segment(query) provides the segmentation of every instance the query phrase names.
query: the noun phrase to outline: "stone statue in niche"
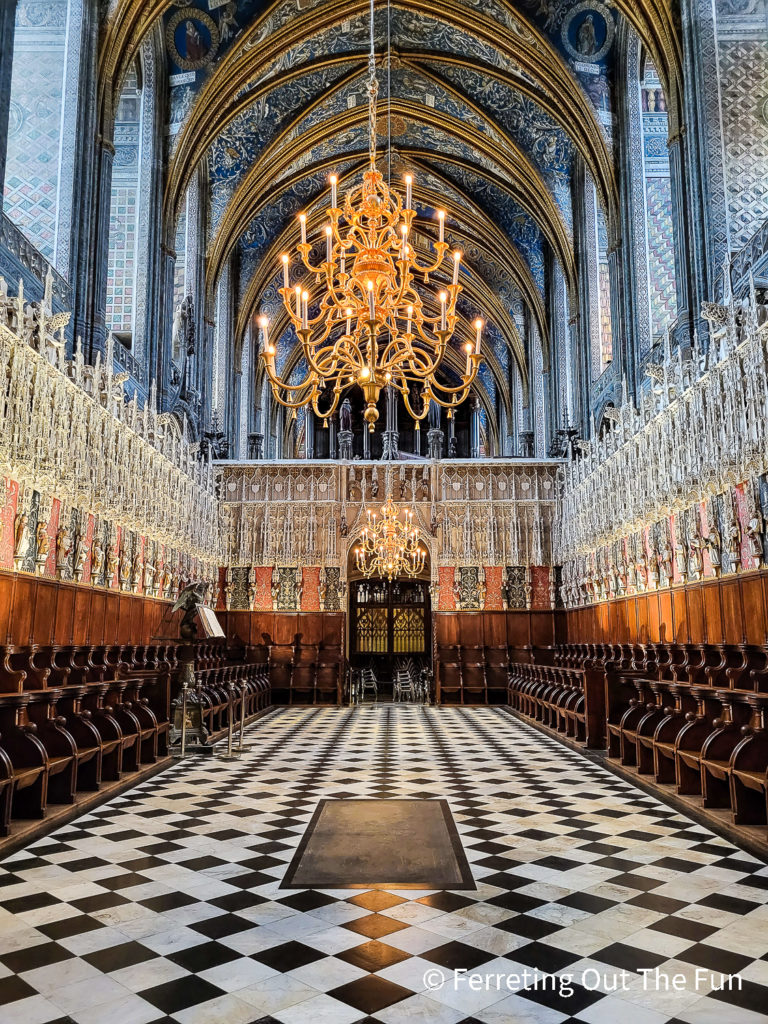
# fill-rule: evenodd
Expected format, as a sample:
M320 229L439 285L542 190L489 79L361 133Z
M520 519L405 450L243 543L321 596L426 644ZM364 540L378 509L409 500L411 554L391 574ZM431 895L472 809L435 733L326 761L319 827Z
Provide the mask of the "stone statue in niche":
M720 532L716 523L713 519L708 528L708 535L705 539L705 543L713 570L716 576L719 576L722 568L722 540Z
M81 582L84 571L84 567L87 554L87 539L81 528L76 535L73 551L73 576L76 581Z
M686 582L687 578L687 563L686 552L683 539L680 533L680 527L678 524L678 530L675 545L675 560L677 567L678 573L681 578L682 582Z
M20 570L30 544L30 533L28 524L29 518L27 512L21 512L16 515L14 523L14 548L13 552L14 570L18 571Z
M755 560L755 567L759 567L762 561L763 555L763 539L764 525L762 516L760 512L757 508L753 508L750 517L746 530L747 534L751 558Z
M124 544L120 553L119 560L119 582L121 590L126 591L130 590L131 566L131 559L126 545Z
M63 525L58 528L56 539L56 566L57 578L62 579L66 571L68 562L72 549L72 540L70 531Z
M669 538L666 534L661 542L658 554L658 562L659 568L664 575L667 583L671 582L673 578L673 553Z
M731 571L736 572L740 571L741 567L741 528L735 515L734 519L728 529L727 540L728 553Z
M149 596L155 596L155 583L156 567L151 557L148 557L144 567L144 578L143 582L144 590Z
M38 575L42 575L44 570L50 548L50 542L47 530L47 522L42 519L37 523L36 534L36 562Z
M689 574L696 580L701 580L703 573L703 551L706 545L706 541L702 536L697 526L693 526L688 543L688 560Z
M169 563L165 563L163 567L161 581L161 596L169 598L172 584L172 575Z
M143 575L144 565L139 541L137 540L131 568L131 589L133 593L138 593L141 586Z
M95 585L99 582L104 569L105 559L104 549L98 536L94 536L91 548L91 583Z
M110 543L107 556L107 584L110 588L115 586L115 576L118 571L120 559L120 554L118 548L117 541L115 540Z

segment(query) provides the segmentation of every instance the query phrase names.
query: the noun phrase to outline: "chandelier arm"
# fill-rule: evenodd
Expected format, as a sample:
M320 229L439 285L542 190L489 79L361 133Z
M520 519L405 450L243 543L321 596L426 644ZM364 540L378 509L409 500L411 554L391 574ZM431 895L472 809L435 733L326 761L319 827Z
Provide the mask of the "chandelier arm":
M314 373L310 370L304 380L300 383L296 385L292 385L279 378L274 371L274 367L271 364L273 357L267 356L262 353L265 365L265 370L275 393L276 397L278 397L275 389L281 389L285 391L296 392L308 389L315 390L318 375ZM311 397L298 404L306 405L311 399Z
M333 400L327 411L323 412L320 410L319 405L320 393L318 393L312 401L312 407L316 415L321 419L325 420L332 416L338 407L341 391L335 388L333 392L334 397Z
M432 242L438 252L433 263L426 266L419 265L415 258L411 264L414 271L425 275L434 273L439 269L450 247L448 242Z

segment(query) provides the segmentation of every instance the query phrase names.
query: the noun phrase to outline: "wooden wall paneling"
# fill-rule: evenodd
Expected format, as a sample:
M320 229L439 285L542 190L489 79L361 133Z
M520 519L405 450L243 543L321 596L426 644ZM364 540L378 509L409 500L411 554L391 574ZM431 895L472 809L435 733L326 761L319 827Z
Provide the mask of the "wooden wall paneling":
M116 643L119 633L119 599L113 594L107 592L105 606L104 628L103 635L103 643L110 644Z
M33 613L31 638L40 643L54 643L57 599L57 585L51 581L40 579L33 593Z
M618 600L609 602L605 605L605 609L607 618L606 629L608 635L614 637L619 641L623 639L621 635L620 622L621 601Z
M335 613L324 613L322 616L322 625L323 629L322 640L325 645L331 647L344 647L346 614L342 612Z
M752 644L761 644L766 642L766 625L763 580L757 574L749 574L741 578L740 584L744 634L746 641Z
M660 640L660 620L659 597L658 593L653 593L648 596L648 620L649 638L651 642L658 643Z
M598 624L598 638L602 641L608 640L611 634L609 627L609 611L608 604L605 603L597 606Z
M95 595L93 591L82 587L74 587L72 635L72 642L76 644L84 644L89 642L91 623L91 613L94 602Z
M469 647L478 646L483 644L483 615L479 612L462 612L459 616L460 623L459 628L459 641L462 646Z
M671 592L671 609L673 629L672 637L676 643L689 643L689 635L688 606L686 592L684 588L677 588Z
M294 612L276 612L275 615L273 629L273 635L276 643L283 644L289 644L294 642L294 638L298 630L298 615Z
M10 636L12 613L16 580L14 576L8 573L0 573L0 643L4 644L10 641Z
M673 642L675 638L675 625L673 615L673 603L671 590L665 590L658 593L659 622L658 631L659 640L663 642Z
M55 616L53 634L53 642L57 644L67 644L74 643L74 615L76 587L72 585L59 585L56 589L56 595Z
M705 643L705 630L704 611L701 586L697 585L687 589L685 593L689 643Z
M434 618L435 623L436 639L438 646L451 646L459 643L459 616L455 613L435 613Z
M14 597L14 604L12 612L12 643L24 645L29 643L33 635L33 631L36 585L36 581L33 577L25 576L18 576Z
M527 646L531 643L530 632L529 613L517 611L508 612L507 623L507 642L510 647L523 647Z
M530 624L531 642L533 646L540 647L552 646L554 642L553 616L551 612L530 612Z
M506 612L491 611L484 614L484 641L487 646L498 647L505 647L507 642Z
M706 642L711 643L717 643L722 642L723 634L722 616L720 594L720 585L716 582L712 582L703 586L701 591L704 611Z
M302 644L313 645L318 645L322 643L323 637L323 631L322 612L303 612L298 614L297 619L297 633L300 635Z
M636 606L637 620L637 633L638 641L642 643L649 642L650 638L649 617L649 594L638 595Z
M88 642L96 644L101 644L105 643L107 612L107 595L103 590L93 589L91 593L89 624L89 637Z
M730 643L738 643L743 641L745 632L741 596L742 598L741 581L737 578L724 581L720 591L722 614L722 630L723 642Z

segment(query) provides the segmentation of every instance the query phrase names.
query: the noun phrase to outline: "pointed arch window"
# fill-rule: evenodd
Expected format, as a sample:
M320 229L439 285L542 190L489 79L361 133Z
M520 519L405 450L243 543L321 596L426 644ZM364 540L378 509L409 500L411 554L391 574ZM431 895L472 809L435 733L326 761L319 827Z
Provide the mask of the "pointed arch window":
M115 153L112 176L106 306L106 326L127 349L133 348L137 254L142 102L140 68L135 63L126 78L117 110L115 128Z
M673 230L672 194L668 147L668 117L665 95L657 72L650 59L641 57L638 86L640 107L642 168L648 293L649 323L652 343L657 342L674 321L677 309Z
M44 4L17 3L13 55L4 54L2 59L12 59L12 70L3 211L45 258L65 277L69 276L70 245L74 199L74 171L77 149L81 55L83 40L83 0L49 0Z

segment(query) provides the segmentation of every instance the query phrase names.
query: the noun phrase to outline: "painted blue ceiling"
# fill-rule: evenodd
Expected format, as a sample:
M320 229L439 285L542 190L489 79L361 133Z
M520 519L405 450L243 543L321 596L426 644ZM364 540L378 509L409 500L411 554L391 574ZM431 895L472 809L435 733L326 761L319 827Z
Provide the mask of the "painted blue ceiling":
M618 16L607 0L453 0L469 14L466 31L392 1L376 0L375 29L382 107L390 97L419 109L417 118L394 111L390 121L380 116L377 143L383 167L391 159L394 177L413 164L408 151L419 150L418 183L452 209L467 262L515 322L524 312L524 298L508 258L495 243L471 244L482 232L471 209L478 207L507 238L529 270L540 296L545 299L547 244L537 221L541 215L536 208L528 211L499 183L508 177L502 167L466 138L443 129L432 115L441 115L482 135L507 157L513 144L549 192L568 232L572 233L572 181L575 146L561 126L529 93L542 96L541 89L511 55L539 32L573 73L573 87L589 99L608 146L611 141L611 91ZM257 274L265 283L257 304L273 318L279 307L280 268L263 273L263 260L300 211L315 209L326 188L330 167L342 175L358 167L368 145L366 120L305 149L301 139L329 120L366 105L367 10L324 29L266 60L258 50L272 35L322 10L323 0L176 0L163 18L170 79L169 152L173 155L200 89L221 64L252 51L254 64L233 102L252 101L236 115L221 113L219 133L205 155L210 184L210 238L216 240L235 192L270 147L283 135L277 152L294 157L275 182L258 182L266 199L235 243L238 256L238 297L241 303ZM506 374L510 357L502 326L491 319L486 328L487 343ZM495 383L486 367L482 386L495 398ZM461 311L471 318L479 312L465 295ZM434 219L434 209L419 204L419 218ZM383 59L388 36L393 50L389 68ZM285 82L284 76L303 68L305 72ZM485 30L483 38L472 33L473 24ZM330 66L327 58L350 57Z

